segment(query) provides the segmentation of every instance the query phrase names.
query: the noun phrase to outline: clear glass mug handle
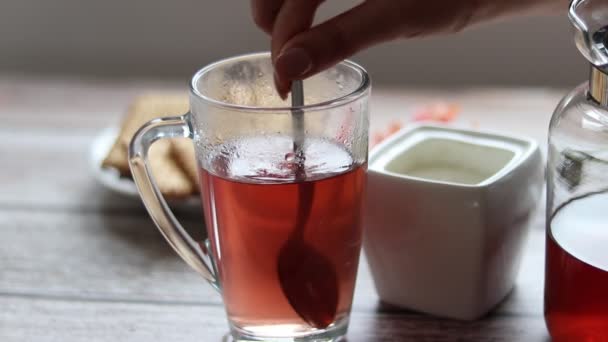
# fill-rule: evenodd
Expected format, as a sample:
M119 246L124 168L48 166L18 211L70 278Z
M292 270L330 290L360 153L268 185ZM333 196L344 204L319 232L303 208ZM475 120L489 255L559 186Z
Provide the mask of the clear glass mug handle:
M148 165L148 151L152 144L159 139L180 137L193 138L193 132L191 122L191 113L182 116L158 118L147 123L138 130L131 141L129 148L129 163L132 175L145 206L152 219L162 234L171 246L184 261L198 273L204 277L215 288L219 290L219 284L216 276L205 260L212 260L209 251L208 245L204 246L205 250L188 234L175 217L158 188L154 180Z

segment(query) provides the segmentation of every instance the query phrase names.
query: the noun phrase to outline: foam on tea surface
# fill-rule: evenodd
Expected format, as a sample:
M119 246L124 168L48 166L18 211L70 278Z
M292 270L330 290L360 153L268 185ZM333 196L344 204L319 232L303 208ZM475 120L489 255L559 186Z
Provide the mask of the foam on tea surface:
M250 182L274 182L278 183L293 182L295 178L295 160L293 152L293 141L291 137L286 135L265 135L233 140L222 144L206 153L206 157L202 162L203 167L218 176ZM304 166L307 180L324 178L329 175L347 171L353 167L353 160L349 152L329 140L316 138L307 138L304 143L303 149L305 157Z

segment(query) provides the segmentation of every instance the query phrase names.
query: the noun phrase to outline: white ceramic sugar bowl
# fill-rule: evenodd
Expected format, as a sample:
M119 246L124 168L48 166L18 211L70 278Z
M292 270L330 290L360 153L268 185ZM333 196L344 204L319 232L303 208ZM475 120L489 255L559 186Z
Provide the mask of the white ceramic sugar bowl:
M488 312L510 292L519 268L523 246L527 236L529 224L542 191L543 177L542 158L537 143L530 139L435 126L422 125L409 127L399 132L373 150L369 159L368 194L366 207L364 248L379 297L386 303L439 316L467 320L476 319Z

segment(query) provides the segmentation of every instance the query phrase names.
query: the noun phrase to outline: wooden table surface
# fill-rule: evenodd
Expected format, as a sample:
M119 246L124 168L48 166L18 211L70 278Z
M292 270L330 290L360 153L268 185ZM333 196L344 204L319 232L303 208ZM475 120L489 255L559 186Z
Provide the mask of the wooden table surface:
M183 84L142 81L105 81L70 79L31 79L4 76L0 78L0 300L0 341L222 341L228 330L220 296L176 256L158 232L138 200L118 196L95 182L89 165L89 151L92 140L104 128L117 123L130 99L142 90L187 89ZM361 264L348 338L349 342L366 341L547 341L548 337L542 315L544 240L541 202L538 217L532 228L521 271L514 291L493 313L476 322L462 322L436 318L412 312L390 310L379 304L365 260ZM463 112L458 124L478 126L483 129L508 131L534 137L544 142L548 121L552 111L563 92L541 89L476 89L438 92L430 90L375 89L372 102L372 130L376 130L396 118L407 118L415 108L435 100L453 101L462 107ZM180 215L195 236L200 228L200 213L185 212Z

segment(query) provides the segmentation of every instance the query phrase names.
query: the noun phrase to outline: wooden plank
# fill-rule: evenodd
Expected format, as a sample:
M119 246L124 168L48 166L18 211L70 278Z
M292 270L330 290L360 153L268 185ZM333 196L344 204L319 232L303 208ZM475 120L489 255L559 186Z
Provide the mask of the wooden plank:
M34 127L51 128L65 131L84 128L100 128L116 123L133 97L143 92L152 91L182 91L187 94L188 88L187 80L178 81L142 80L114 80L66 78L12 78L0 76L0 118L2 118L2 127Z
M82 341L221 341L222 336L228 331L222 307L213 307L186 305L168 305L125 303L113 303L78 301L68 301L27 298L0 297L0 304L3 308L0 312L0 336L3 342L34 341L47 342Z
M0 208L31 208L52 210L69 209L77 211L88 210L104 211L111 210L141 210L142 206L138 198L131 198L116 194L102 186L94 179L89 159L89 150L93 141L92 133L69 132L44 129L35 129L26 133L21 130L13 130L2 127L0 131L0 161L2 168L0 175Z
M220 297L177 257L143 211L136 215L131 213L110 215L104 214L25 211L3 211L0 216L0 225L5 243L0 246L0 256L3 266L0 272L0 292L5 294L42 295L72 298L95 298L99 300L140 300L220 303ZM202 219L185 220L195 237L202 238Z
M177 304L161 305L142 303L93 302L87 301L8 297L0 297L0 304L3 309L0 313L0 336L4 342L39 341L75 341L223 341L228 330L224 311L221 307ZM439 320L424 316L375 312L364 313L353 312L347 341L354 342L385 341L506 341L528 341L532 342L549 340L541 317L515 317L509 316L472 322L461 322L446 320Z
M45 296L51 298L65 298L122 301L145 301L161 303L188 303L221 305L221 298L208 285L176 256L144 213L139 214L112 215L93 213L42 212L23 210L5 211L0 214L0 225L5 243L0 246L0 256L3 266L0 270L0 295ZM542 230L536 228L531 235L516 289L498 309L495 315L512 316L540 316L542 312L542 298L544 238ZM354 306L354 311L369 312L378 309L378 300L366 262L362 261L358 278ZM190 232L198 239L202 238L202 226L198 218L189 216L184 221Z

